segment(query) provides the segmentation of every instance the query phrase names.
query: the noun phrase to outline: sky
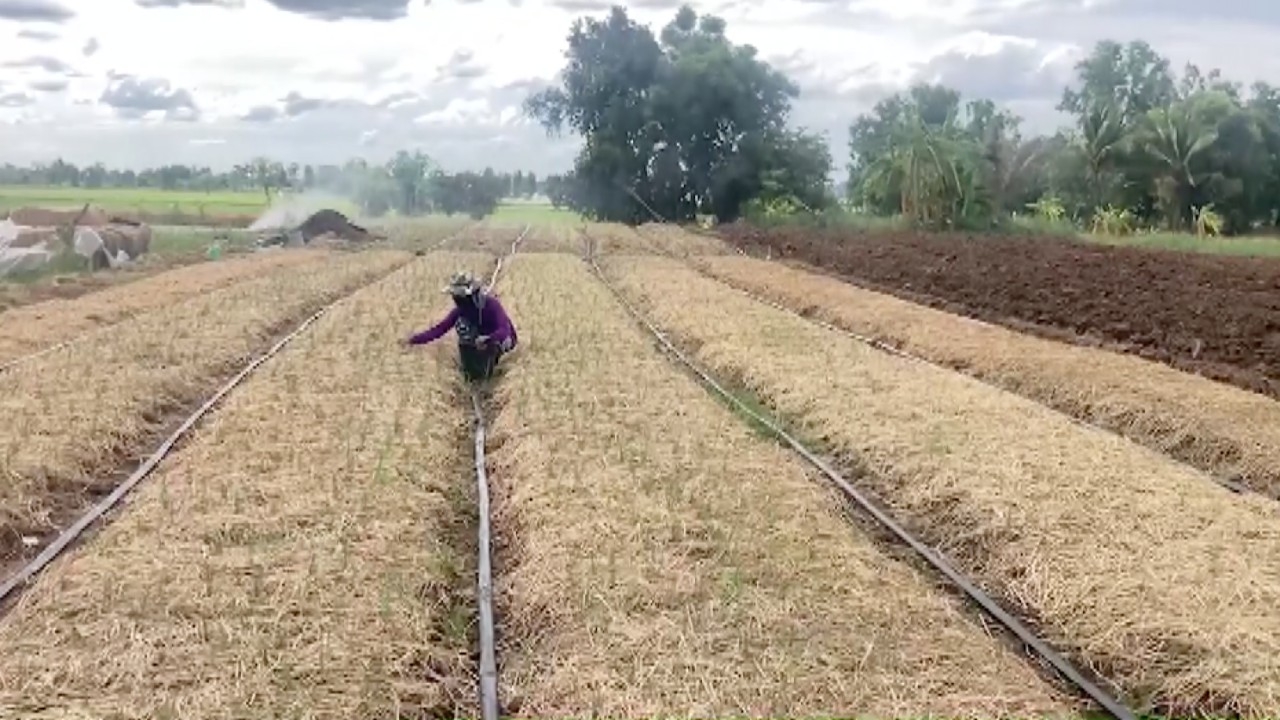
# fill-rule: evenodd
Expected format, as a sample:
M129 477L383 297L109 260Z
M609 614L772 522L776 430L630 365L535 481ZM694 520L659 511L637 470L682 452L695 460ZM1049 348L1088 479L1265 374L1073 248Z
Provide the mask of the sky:
M574 18L607 13L608 0L0 0L0 162L23 164L63 159L139 169L173 162L225 169L258 155L305 164L340 163L356 155L377 163L401 149L422 149L448 170L560 172L570 168L579 142L575 137L550 137L520 112L525 97L555 82ZM1076 61L1100 39L1145 39L1179 69L1189 61L1248 84L1260 79L1280 84L1280 55L1271 51L1280 32L1280 0L713 0L689 3L696 11L724 17L732 41L751 44L801 87L791 123L826 135L838 166L845 165L848 123L887 95L918 81L943 82L969 96L988 96L1021 115L1027 131L1049 131L1067 121L1054 109ZM640 0L625 5L632 17L659 31L680 5L676 0Z

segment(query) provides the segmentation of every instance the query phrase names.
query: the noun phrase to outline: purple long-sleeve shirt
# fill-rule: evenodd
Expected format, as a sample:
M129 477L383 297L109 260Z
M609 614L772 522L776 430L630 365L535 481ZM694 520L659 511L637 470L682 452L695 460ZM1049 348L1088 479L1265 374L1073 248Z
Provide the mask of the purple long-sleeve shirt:
M502 344L509 338L513 345L517 338L515 329L505 310L496 297L488 295L485 299L480 315L479 332L498 344ZM421 345L431 343L451 330L459 317L460 311L455 306L442 320L432 327L411 337L408 342L413 345Z

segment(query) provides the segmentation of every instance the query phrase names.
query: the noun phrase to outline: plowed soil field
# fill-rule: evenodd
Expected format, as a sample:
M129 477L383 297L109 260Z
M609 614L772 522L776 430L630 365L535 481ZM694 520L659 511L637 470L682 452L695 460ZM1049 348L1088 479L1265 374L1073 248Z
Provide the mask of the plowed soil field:
M1108 346L1280 398L1280 260L1202 255L1090 245L1059 239L782 229L765 231L737 224L721 230L727 241L752 255L800 261L864 285L922 303L1053 338Z

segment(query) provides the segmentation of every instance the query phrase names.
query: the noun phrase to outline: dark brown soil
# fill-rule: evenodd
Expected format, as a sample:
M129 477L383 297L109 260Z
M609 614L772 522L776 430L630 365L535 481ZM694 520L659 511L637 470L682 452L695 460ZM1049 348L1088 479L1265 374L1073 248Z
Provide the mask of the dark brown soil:
M722 237L748 254L798 261L863 286L936 307L1060 340L1107 346L1280 398L1280 259L1231 257L1095 245L1071 240L952 234L870 233L841 230L778 229L764 230L738 224L720 230Z
M325 234L331 234L341 239L353 242L369 242L375 238L364 228L351 223L342 213L328 209L324 209L313 214L298 227L306 241Z

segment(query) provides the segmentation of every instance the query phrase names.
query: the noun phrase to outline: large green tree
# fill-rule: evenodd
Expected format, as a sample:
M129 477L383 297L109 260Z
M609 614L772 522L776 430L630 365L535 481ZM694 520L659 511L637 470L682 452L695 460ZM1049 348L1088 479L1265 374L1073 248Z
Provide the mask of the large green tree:
M826 195L813 192L813 165L828 154L813 152L816 139L786 127L791 101L799 94L795 84L758 58L754 47L733 44L725 35L725 22L716 16L699 16L686 5L657 36L615 6L604 20L586 18L576 21L571 30L561 86L532 96L525 110L553 133L568 128L584 138L569 185L568 204L590 217L634 223L654 219L689 220L698 212L712 213L723 222L737 218L748 202L767 193L789 195L821 208ZM824 187L828 168L818 170Z

